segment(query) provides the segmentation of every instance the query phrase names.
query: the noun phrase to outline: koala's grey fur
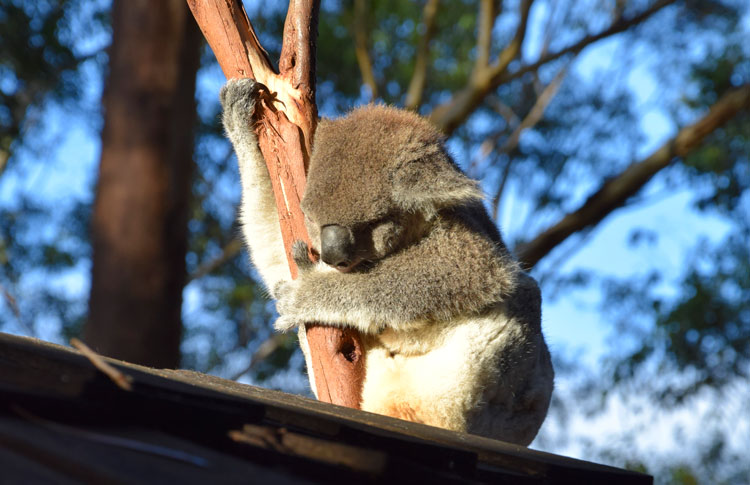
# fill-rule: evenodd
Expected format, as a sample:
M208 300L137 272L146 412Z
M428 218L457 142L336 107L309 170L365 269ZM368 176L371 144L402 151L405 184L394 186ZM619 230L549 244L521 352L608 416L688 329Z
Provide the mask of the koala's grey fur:
M442 135L424 119L411 112L380 106L366 106L340 119L321 121L317 128L302 207L315 252L321 253L321 233L327 227L343 228L343 243L353 251L344 273L321 262L314 265L306 260L307 246L295 245L295 256L301 268L298 280L289 280L270 182L250 124L259 87L252 80L230 81L221 92L225 127L238 155L243 186L242 223L254 263L277 299L278 329L287 330L308 321L355 327L364 334L366 350L366 375L362 409L461 431L467 431L521 444L529 444L546 416L553 385L553 370L541 330L541 297L534 279L522 272L510 255L482 203L482 195L475 182L465 176L446 153ZM303 325L300 339L311 372Z

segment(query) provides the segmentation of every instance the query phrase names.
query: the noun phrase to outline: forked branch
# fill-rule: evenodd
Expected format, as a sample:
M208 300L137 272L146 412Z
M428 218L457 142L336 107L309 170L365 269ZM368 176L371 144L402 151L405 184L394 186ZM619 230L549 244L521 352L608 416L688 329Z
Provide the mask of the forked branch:
M279 216L284 243L292 277L296 277L297 269L291 252L294 241L300 239L309 242L300 205L306 178L306 167L311 151L311 142L317 120L315 100L315 49L319 4L319 0L290 0L284 30L283 41L278 74L274 70L249 21L240 0L187 0L188 5L217 58L227 78L252 77L269 88L262 101L256 126L260 147L268 168ZM313 371L320 400L355 408L359 407L364 373L364 357L362 353L361 337L355 331L306 324L308 342L313 359Z

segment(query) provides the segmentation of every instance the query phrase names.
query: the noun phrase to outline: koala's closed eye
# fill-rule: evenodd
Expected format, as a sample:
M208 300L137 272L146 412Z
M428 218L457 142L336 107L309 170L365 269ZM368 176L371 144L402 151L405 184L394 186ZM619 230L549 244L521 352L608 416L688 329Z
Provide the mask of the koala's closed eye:
M375 254L378 258L384 257L398 248L403 238L405 230L404 226L398 221L392 219L388 219L374 225L372 229L372 236L373 247Z

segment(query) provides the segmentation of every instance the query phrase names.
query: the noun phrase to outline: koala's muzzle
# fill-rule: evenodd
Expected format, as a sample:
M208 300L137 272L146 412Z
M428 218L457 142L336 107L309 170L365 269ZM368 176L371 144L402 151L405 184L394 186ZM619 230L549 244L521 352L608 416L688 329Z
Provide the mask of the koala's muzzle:
M322 227L320 235L321 239L321 258L323 262L341 271L347 271L354 266L355 248L353 236L350 230L342 226L333 224Z

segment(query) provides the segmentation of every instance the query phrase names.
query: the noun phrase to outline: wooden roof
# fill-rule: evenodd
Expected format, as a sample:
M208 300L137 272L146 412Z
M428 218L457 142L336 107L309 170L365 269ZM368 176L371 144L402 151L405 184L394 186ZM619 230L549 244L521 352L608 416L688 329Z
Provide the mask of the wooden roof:
M419 480L415 483L563 483L652 484L650 476L549 454L506 443L318 402L307 398L246 385L194 372L150 369L109 359L104 359L131 379L131 390L124 390L75 350L34 339L0 334L0 476L11 483L211 483L350 483Z

